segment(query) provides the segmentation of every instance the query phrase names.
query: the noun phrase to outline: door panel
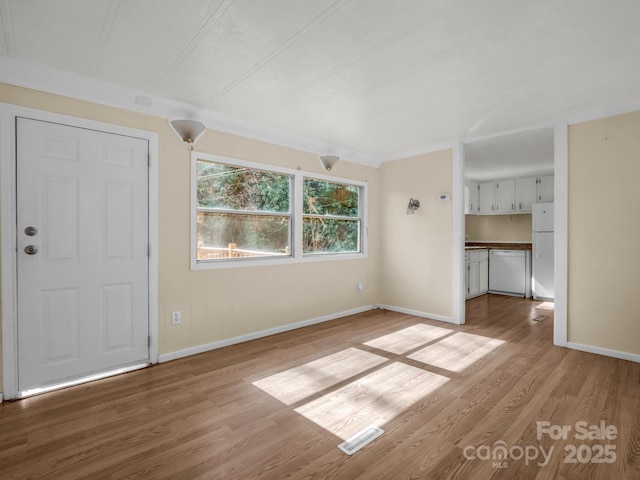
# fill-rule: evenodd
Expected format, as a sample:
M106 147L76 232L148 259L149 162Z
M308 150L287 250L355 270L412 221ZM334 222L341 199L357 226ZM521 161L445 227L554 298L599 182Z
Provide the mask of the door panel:
M78 339L78 288L42 291L42 321L41 326L44 333L44 359L45 363L78 359L79 346Z
M78 213L79 209L78 202L78 179L72 178L45 178L41 180L42 186L42 210L43 214L40 229L44 232L48 232L46 243L42 244L43 251L49 261L77 261L78 255L77 247L78 233Z
M50 385L149 361L148 278L148 144L147 140L29 119L17 118L17 192L18 378L18 391ZM24 230L34 226L38 231L30 237ZM29 253L24 250L29 245L38 249Z
M104 350L114 350L133 347L133 341L134 330L133 321L133 289L131 284L123 284L121 285L110 285L102 287L102 296L101 300L102 310L102 323L105 335L104 336L105 341L104 346Z

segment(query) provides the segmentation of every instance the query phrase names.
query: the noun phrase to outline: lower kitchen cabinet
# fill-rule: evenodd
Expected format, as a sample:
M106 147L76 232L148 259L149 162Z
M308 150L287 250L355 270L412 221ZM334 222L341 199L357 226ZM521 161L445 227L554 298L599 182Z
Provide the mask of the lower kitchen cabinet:
M475 249L465 251L466 269L466 299L481 295L488 292L488 276L489 272L488 263L488 249Z

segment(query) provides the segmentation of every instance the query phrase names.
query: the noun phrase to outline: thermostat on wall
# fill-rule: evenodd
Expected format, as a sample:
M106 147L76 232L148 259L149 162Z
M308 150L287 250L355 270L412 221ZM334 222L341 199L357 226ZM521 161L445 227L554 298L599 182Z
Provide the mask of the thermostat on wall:
M449 201L450 199L450 195L447 193L443 193L439 194L439 200L442 201Z

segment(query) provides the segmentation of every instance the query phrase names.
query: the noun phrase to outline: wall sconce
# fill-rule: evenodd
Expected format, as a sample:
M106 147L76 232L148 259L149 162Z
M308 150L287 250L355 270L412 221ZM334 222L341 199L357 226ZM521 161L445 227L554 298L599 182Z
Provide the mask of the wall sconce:
M173 120L168 122L174 132L182 142L189 146L189 150L193 150L193 146L204 132L206 128L205 125L200 122L193 120Z
M420 207L420 203L419 200L411 198L409 201L407 208L407 214L415 214L415 211Z
M326 171L331 171L334 165L339 161L339 157L334 155L322 155L324 156L319 156L319 158L323 166Z

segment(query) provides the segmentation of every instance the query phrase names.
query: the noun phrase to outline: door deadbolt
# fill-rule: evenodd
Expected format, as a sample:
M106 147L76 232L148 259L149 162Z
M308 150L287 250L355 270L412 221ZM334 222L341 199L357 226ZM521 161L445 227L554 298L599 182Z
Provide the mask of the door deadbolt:
M29 255L33 255L37 253L38 249L36 246L32 245L29 245L25 247L24 251Z
M30 226L29 226L25 228L24 233L28 236L34 236L36 235L38 231L36 227Z

